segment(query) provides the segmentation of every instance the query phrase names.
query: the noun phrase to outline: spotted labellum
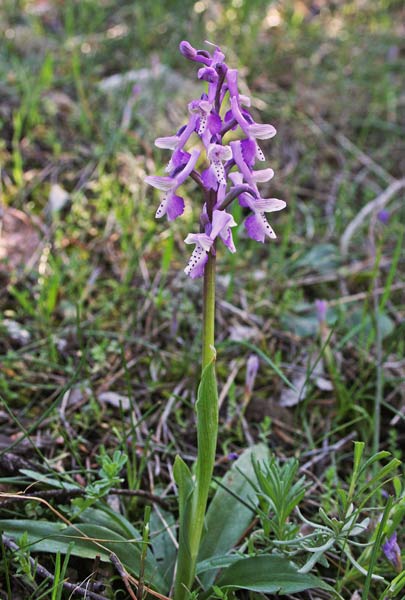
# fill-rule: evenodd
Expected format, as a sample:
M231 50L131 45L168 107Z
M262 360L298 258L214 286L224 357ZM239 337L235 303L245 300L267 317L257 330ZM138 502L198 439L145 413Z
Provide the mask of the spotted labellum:
M235 252L231 229L237 225L233 217L227 210L233 201L237 199L240 205L249 211L244 223L248 237L263 243L267 239L277 237L267 219L266 213L282 210L286 205L283 200L262 197L258 184L269 181L275 175L271 168L256 169L256 161L263 162L265 158L258 141L271 138L277 133L273 125L256 123L249 110L250 98L238 92L238 70L229 68L224 61L225 57L220 48L215 47L212 52L194 49L188 42L180 42L180 52L188 59L199 64L198 78L207 83L207 91L198 99L191 101L188 106L189 116L188 122L179 129L175 135L155 139L155 145L172 153L166 169L167 176L147 176L145 182L164 193L156 213L156 218L166 217L171 221L182 215L185 208L184 198L178 195L178 190L189 177L196 181L203 191L199 233L190 233L184 243L196 245L184 272L193 279L203 276L209 253L216 254L216 240L220 239L230 252ZM229 138L228 143L224 142L225 137Z

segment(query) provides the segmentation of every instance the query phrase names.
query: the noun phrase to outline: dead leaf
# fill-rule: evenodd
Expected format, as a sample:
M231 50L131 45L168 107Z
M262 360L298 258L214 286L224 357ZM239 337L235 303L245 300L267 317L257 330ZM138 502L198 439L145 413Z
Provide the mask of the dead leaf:
M47 207L46 206L46 211L51 214L59 211L63 209L69 200L70 197L68 192L58 184L53 184L50 189Z
M1 325L5 328L8 335L11 339L21 345L25 345L30 341L31 337L30 333L20 325L20 323L11 319L3 319Z
M98 400L102 403L106 403L112 406L117 408L121 408L125 411L130 409L130 402L128 397L115 392L111 392L107 391L108 392L103 392L98 395Z
M9 272L17 269L26 267L28 263L32 263L32 259L40 244L40 238L38 233L28 215L19 210L13 208L0 206L0 273Z

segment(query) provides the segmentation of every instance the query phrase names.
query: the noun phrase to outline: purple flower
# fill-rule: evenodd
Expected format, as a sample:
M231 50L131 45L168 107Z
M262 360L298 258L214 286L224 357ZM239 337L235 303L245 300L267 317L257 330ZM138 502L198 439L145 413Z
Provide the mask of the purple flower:
M196 234L189 234L184 241L187 244L195 244L196 246L184 271L188 275L192 278L196 278L203 275L205 265L208 259L208 253L213 247L215 239L219 236L231 252L235 252L235 248L233 242L231 230L230 228L236 226L236 223L231 215L223 211L213 210L212 224L210 221L206 227L206 233Z
M326 300L315 299L315 307L317 318L319 323L322 324L326 322L327 309L328 305Z
M236 226L234 219L225 209L237 198L241 206L251 211L245 221L245 228L251 238L260 242L276 236L266 217L266 213L282 210L286 205L284 201L273 198L263 198L257 185L271 180L274 175L273 169L255 169L255 162L266 160L256 140L270 139L277 133L273 125L256 123L249 110L251 103L248 97L238 92L238 70L228 68L221 48L211 44L211 52L194 48L188 41L180 43L180 52L189 60L198 64L198 77L208 88L198 99L191 100L188 105L189 119L174 135L157 138L155 142L157 147L171 151L171 157L166 168L167 176L148 176L144 181L165 193L156 212L157 219L165 215L170 221L183 214L185 206L184 198L177 195L177 189L191 176L202 189L202 197L200 218L201 232L187 235L185 243L196 245L185 271L192 278L203 276L209 253L216 253L216 239L221 239L230 252L235 252L231 229ZM240 139L224 144L224 135L231 129L240 131ZM202 154L194 145L198 140L203 150ZM201 173L194 169L198 162L202 164ZM229 107L222 106L229 96Z
M175 194L177 189L188 177L196 164L200 154L200 150L193 150L188 161L182 170L174 177L170 177L150 176L145 178L145 182L154 187L165 192L166 192L164 197L156 212L156 217L159 218L167 214L168 220L170 221L181 215L184 211L184 200Z
M253 214L248 217L245 222L245 227L249 237L257 241L264 243L266 236L272 239L276 238L276 234L268 222L265 213L282 210L287 204L283 201L275 198L265 199L259 197L255 199L252 195L245 192L239 196L240 205L251 208ZM266 169L255 173L251 172L247 181L259 195L259 192L256 185L256 181L264 181L272 178L273 173L271 169ZM232 181L235 186L242 184L244 176L240 173L234 173L230 175Z
M399 573L402 569L402 564L401 551L399 546L397 542L397 534L395 531L387 540L382 546L383 553L387 559L394 567Z
M212 61L211 55L208 52L194 49L188 41L182 41L179 46L180 51L187 59L205 64L209 66L211 65Z
M380 222L386 225L389 222L390 218L390 212L384 208L377 213L377 217Z
M218 183L222 184L226 186L226 177L223 162L229 161L232 156L232 152L230 146L224 146L217 144L210 144L207 151L207 157L209 161L214 173Z

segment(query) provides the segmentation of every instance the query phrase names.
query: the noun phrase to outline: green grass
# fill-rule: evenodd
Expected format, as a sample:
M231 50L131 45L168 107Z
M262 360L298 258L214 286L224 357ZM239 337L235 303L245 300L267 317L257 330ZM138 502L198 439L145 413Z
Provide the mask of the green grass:
M3 457L11 452L56 479L86 486L95 476L100 448L129 452L123 488L162 491L170 486L172 463L177 452L189 459L195 455L193 406L200 365L201 285L186 279L182 272L188 255L182 240L195 227L196 209L172 225L153 220L158 196L142 182L145 175L164 170L166 156L152 145L155 137L176 131L186 117L187 105L198 88L189 87L196 70L178 54L178 43L185 38L200 48L206 38L224 47L229 62L240 67L262 121L275 123L279 135L264 148L276 175L268 192L287 201L288 209L272 218L278 241L265 246L249 241L238 227L238 254L219 257L217 338L219 392L228 383L221 410L217 476L223 475L228 451L241 451L252 440L264 439L280 458L296 456L315 485L300 508L311 521L321 505L331 517L339 514L337 490L349 490L353 475L353 440L365 442L365 457L386 449L403 461L404 314L403 189L389 200L390 219L386 225L371 216L355 231L346 257L339 251L343 233L361 208L403 175L404 137L402 2L385 0L320 3L320 13L308 2L227 1L223 2L130 2L125 0L49 2L46 13L34 10L42 4L20 0L1 4L0 21L5 34L0 43L0 152L2 205L25 212L42 231L36 261L26 257L12 273L1 267L0 324L1 492L14 493L33 483L20 473L21 462L8 469ZM59 587L68 564L58 555L37 555L56 580L30 579L27 559L2 547L4 566L0 567L1 598L69 598ZM344 553L317 570L347 598L365 586L370 600L382 598L395 573L380 551L353 547L351 552L387 580L377 584L354 569ZM385 538L394 522L400 543L405 543L399 490L387 517L379 494L360 512L366 491L358 498L359 516L371 516L373 525L365 542ZM122 125L133 82L107 93L100 83L109 76L146 68L151 73L160 64L169 69L167 78L143 82L133 104L128 127ZM227 426L243 401L246 359L254 351L260 356L260 368L244 421ZM0 518L56 519L48 506L22 503L0 505ZM122 514L143 531L143 501L136 497L120 497ZM296 406L280 407L287 379L295 384L306 374L306 392ZM69 193L69 200L59 213L49 213L48 195L56 182ZM328 300L327 343L321 336L313 302L319 297ZM78 582L92 573L92 564L71 556L69 561ZM121 580L112 569L106 597L125 597ZM127 397L129 407L99 401L105 391ZM10 334L9 320L18 323L30 338L23 343ZM331 385L325 390L311 374L316 362ZM200 201L193 183L187 189L188 204ZM71 516L71 501L60 504L52 503ZM325 454L321 462L309 460L323 447ZM174 510L173 489L168 488L169 503ZM50 488L36 483L33 492ZM170 83L178 75L184 86ZM236 206L235 220L243 216Z

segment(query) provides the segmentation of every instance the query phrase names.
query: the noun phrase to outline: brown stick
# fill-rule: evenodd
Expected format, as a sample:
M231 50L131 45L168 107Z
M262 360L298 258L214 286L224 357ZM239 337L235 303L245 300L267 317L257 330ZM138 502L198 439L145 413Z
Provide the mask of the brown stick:
M118 558L113 552L110 555L111 564L112 563L120 576L128 592L128 593L132 600L137 600L137 598L133 591L129 582L128 576L126 572Z
M80 488L74 489L55 489L35 492L35 497L45 499L53 499L60 500L70 498L84 496L87 490ZM163 508L168 508L168 503L163 499L149 492L142 490L132 490L113 488L109 491L112 494L136 497L141 498L145 500L149 500L153 503L159 504ZM16 501L23 500L26 498L32 499L32 491L29 495L24 493L18 494L13 494L13 497L7 498L6 494L4 500L0 501L0 508ZM0 498L3 496L1 493Z

